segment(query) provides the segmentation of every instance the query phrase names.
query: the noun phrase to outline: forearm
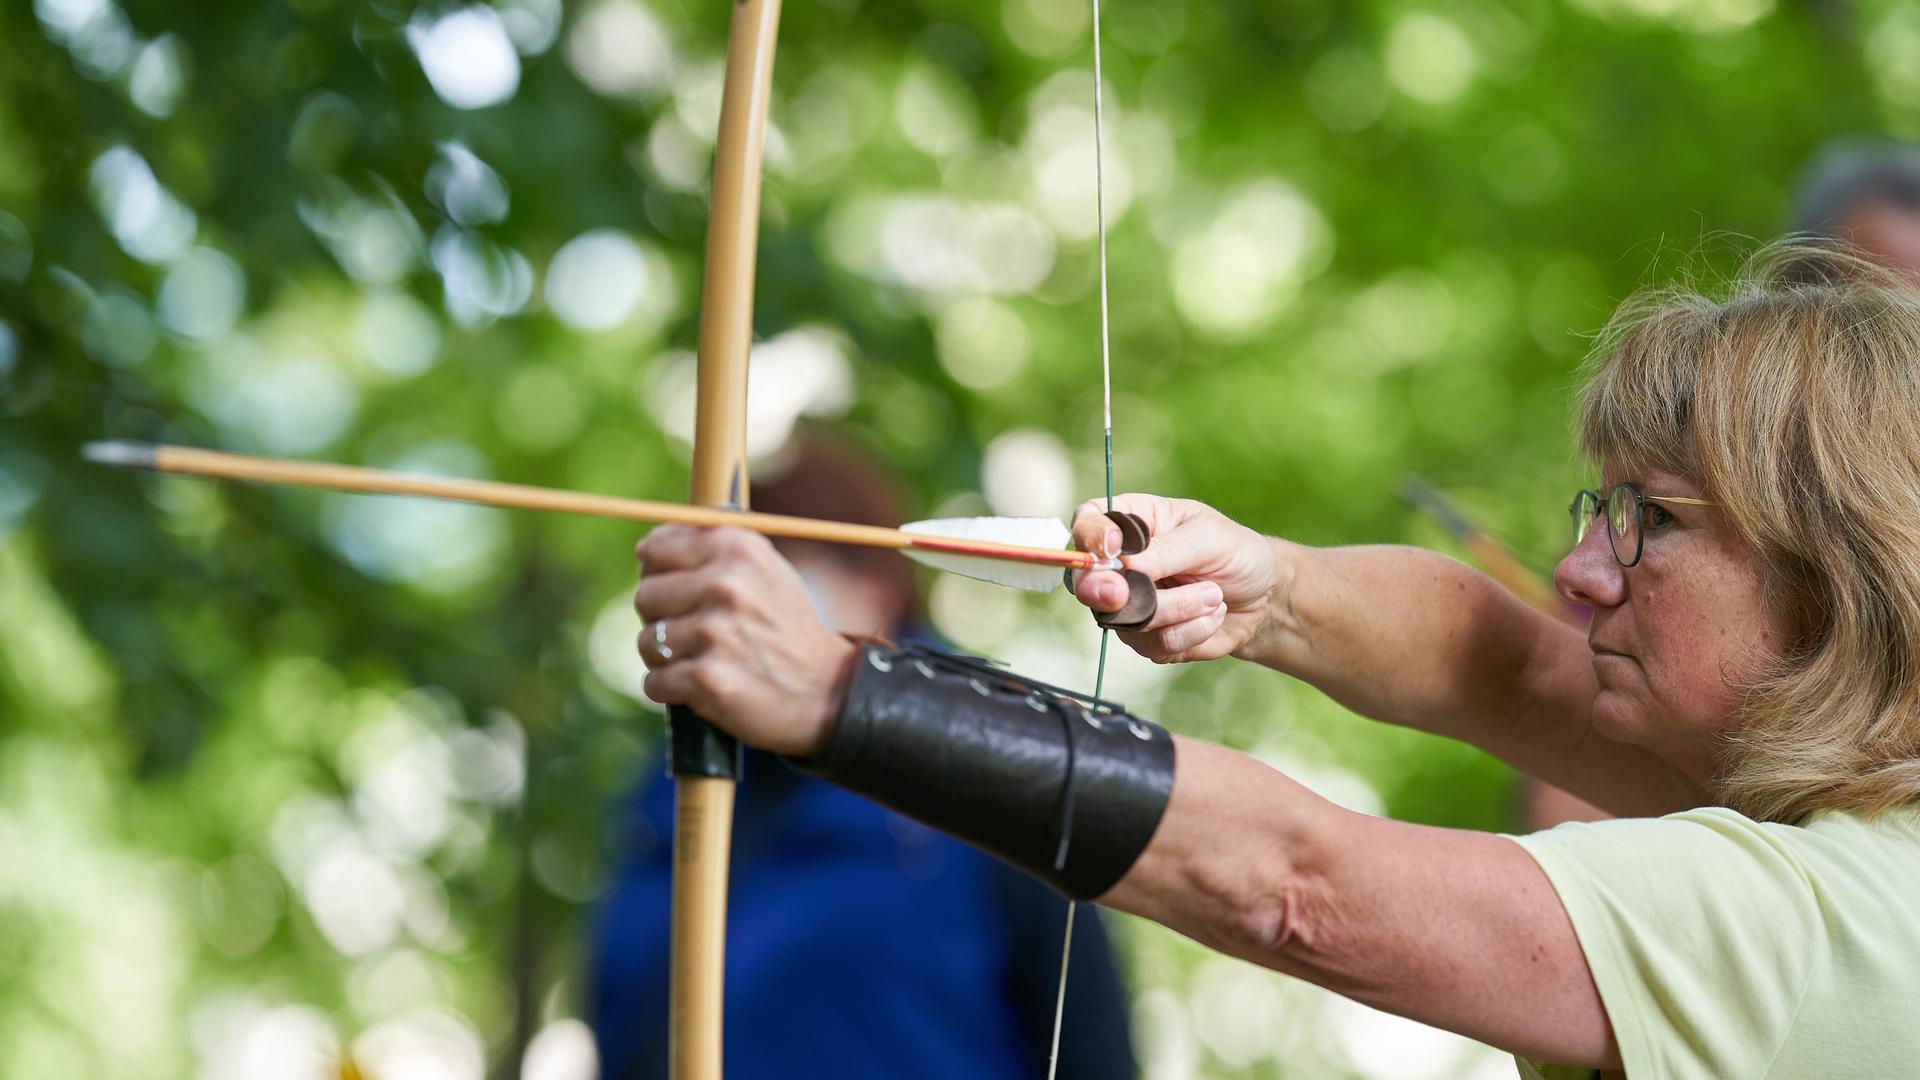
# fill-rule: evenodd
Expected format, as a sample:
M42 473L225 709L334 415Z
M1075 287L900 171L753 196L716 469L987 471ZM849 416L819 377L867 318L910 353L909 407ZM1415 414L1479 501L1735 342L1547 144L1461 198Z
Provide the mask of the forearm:
M1438 553L1400 545L1317 549L1271 538L1274 559L1285 566L1280 593L1263 626L1235 655L1300 678L1362 715L1487 746L1519 715L1565 718L1584 711L1589 689L1582 681L1586 649L1577 632L1531 609L1485 575Z
M1581 632L1534 610L1485 575L1438 553L1410 547L1378 546L1317 549L1269 538L1281 583L1263 627L1235 654L1300 678L1361 715L1469 742L1526 774L1559 785L1615 814L1657 815L1704 804L1707 795L1677 769L1643 749L1602 737L1593 730L1590 711L1595 685L1590 651Z
M1179 776L1160 827L1129 873L1100 900L1106 906L1154 920L1219 951L1310 981L1368 1004L1521 1052L1570 1064L1612 1064L1611 1035L1581 955L1552 889L1519 846L1491 835L1405 825L1345 811L1251 757L1213 744L1178 738Z

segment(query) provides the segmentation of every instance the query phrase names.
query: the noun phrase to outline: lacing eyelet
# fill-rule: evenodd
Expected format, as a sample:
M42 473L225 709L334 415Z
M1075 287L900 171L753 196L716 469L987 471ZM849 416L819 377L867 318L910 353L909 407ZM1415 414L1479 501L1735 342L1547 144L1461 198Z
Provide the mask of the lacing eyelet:
M935 678L936 673L932 667L922 660L916 658L913 662L916 668L922 676L930 680Z
M891 659L884 657L879 651L868 651L867 656L868 660L872 667L884 673L892 671L893 665Z
M975 692L984 697L991 697L991 692L987 685L977 678L969 678L968 684Z
M1137 738L1143 741L1152 741L1152 730L1138 721L1130 719L1128 723L1129 731Z

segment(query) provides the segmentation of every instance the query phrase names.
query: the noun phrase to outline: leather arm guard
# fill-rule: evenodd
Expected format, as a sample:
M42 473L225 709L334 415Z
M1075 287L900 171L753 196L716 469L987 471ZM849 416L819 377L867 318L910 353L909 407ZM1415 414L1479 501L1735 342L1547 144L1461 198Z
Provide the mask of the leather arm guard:
M1017 677L986 661L921 647L863 644L840 717L822 750L796 765L994 855L1076 899L1098 898L1121 879L1150 841L1171 795L1175 763L1174 743L1165 729L1130 715L1118 706Z

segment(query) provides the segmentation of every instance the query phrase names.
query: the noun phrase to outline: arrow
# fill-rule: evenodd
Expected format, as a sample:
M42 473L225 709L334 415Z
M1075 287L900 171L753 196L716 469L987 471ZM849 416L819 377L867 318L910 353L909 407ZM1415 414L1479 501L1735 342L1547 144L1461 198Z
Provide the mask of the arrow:
M367 494L422 497L507 508L575 514L650 523L745 528L773 537L892 549L936 568L1017 588L1046 592L1060 586L1060 570L1118 569L1118 560L1066 548L1071 533L1058 519L989 517L926 520L894 528L584 493L509 483L452 478L166 445L112 440L85 443L81 456L96 464L188 475Z

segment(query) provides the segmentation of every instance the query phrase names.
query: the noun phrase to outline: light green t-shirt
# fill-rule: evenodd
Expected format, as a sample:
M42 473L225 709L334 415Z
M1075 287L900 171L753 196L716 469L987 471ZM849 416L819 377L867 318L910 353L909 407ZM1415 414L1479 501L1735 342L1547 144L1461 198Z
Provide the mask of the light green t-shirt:
M1866 819L1843 813L1821 813L1800 827L1758 822L1717 807L1663 817L1567 825L1516 839L1542 867L1566 907L1614 1030L1629 1080L1741 1080L1920 1076L1920 807ZM1589 1073L1522 1062L1521 1076L1555 1080Z

